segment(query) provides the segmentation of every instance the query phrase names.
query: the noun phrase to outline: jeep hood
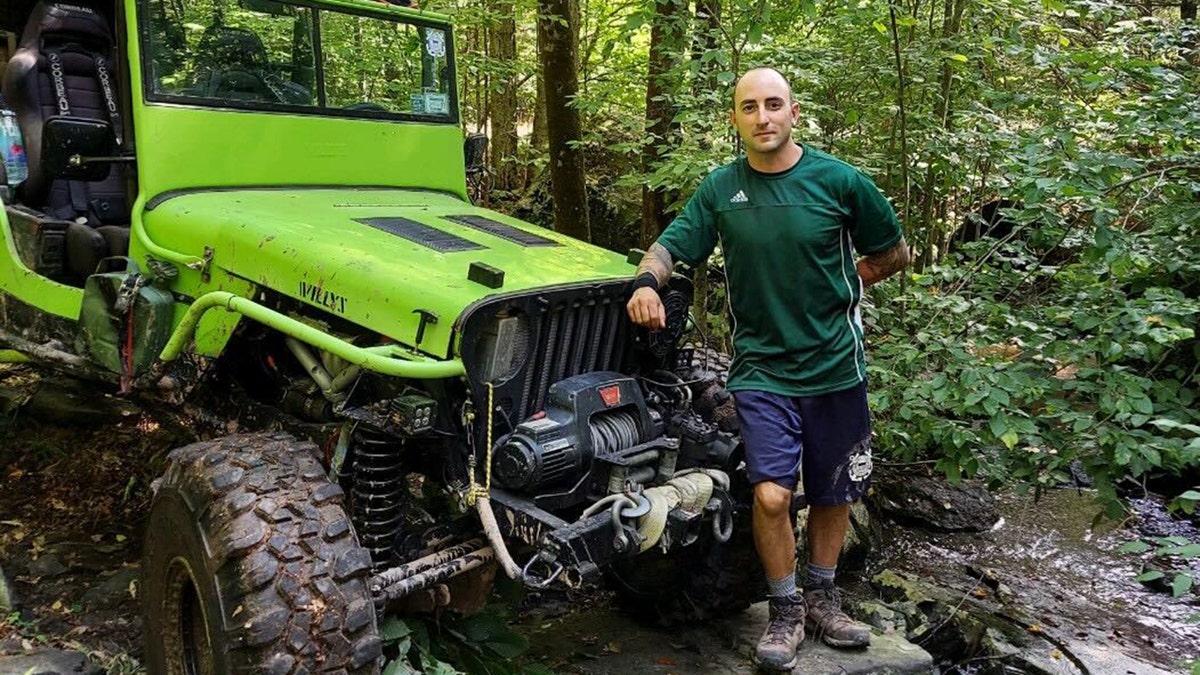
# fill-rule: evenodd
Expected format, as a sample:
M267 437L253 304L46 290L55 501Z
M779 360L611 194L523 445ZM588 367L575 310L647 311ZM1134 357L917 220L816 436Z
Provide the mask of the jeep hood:
M449 357L454 323L469 305L485 297L549 286L629 278L635 269L620 255L473 205L450 195L411 189L290 188L209 190L168 194L149 201L142 220L149 238L161 246L198 257L211 246L213 266L438 357ZM494 289L467 277L474 263L487 277L488 267L503 272L503 285ZM418 345L417 330L421 313L432 315L437 322L427 322Z

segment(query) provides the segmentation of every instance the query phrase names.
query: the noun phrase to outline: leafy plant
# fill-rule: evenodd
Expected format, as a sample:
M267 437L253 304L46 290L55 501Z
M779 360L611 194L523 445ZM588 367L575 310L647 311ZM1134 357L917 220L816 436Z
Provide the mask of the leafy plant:
M511 612L506 605L491 605L482 613L466 617L447 613L436 618L388 618L380 628L380 635L388 662L383 675L407 675L411 673L425 673L429 675L452 675L460 673L499 675L543 675L551 672L538 664L525 664L519 659L528 647L528 640L509 625Z
M1152 538L1149 542L1142 540L1136 540L1119 547L1119 551L1129 553L1148 553L1154 559L1167 559L1176 557L1185 561L1200 558L1200 543L1190 541L1185 537L1174 536ZM1191 590L1196 582L1193 574L1187 570L1178 571L1166 570L1156 567L1143 567L1143 571L1136 577L1137 581L1148 584L1155 582L1166 583L1174 597L1179 597Z

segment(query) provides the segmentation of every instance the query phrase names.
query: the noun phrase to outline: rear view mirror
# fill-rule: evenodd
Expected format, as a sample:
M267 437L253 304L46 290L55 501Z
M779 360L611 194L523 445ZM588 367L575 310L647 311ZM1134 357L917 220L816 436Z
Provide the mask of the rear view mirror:
M100 120L62 116L48 119L42 129L41 165L44 172L48 177L89 182L104 180L110 173L112 161L117 161L115 136L109 122Z
M475 133L467 136L464 142L464 152L465 166L468 173L475 171L481 171L484 167L485 157L489 139L487 135L479 133Z

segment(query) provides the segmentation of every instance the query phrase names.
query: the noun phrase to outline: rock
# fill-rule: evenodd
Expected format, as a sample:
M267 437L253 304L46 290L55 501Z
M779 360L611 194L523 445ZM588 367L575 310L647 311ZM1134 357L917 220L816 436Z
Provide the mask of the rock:
M139 569L135 564L119 570L97 585L88 590L82 597L82 604L89 609L115 609L129 602L133 599L130 594L130 585L139 578Z
M5 575L2 568L0 568L0 620L6 615L17 609L19 605L15 589Z
M0 656L0 675L58 675L75 674L100 675L102 671L91 665L83 654L53 649L45 649L31 653L14 656Z
M918 646L907 641L902 635L894 633L884 634L874 633L869 648L858 650L833 649L815 639L806 639L801 648L799 665L792 672L807 675L846 675L869 674L891 675L907 673L930 673L933 667L932 656ZM768 609L766 601L751 607L740 622L739 636L739 649L747 656L751 656L768 620Z
M129 401L97 392L94 387L81 381L65 378L56 380L45 380L24 406L29 415L45 422L70 426L82 426L108 424L139 412L139 408Z
M68 570L53 554L45 554L27 564L30 577L43 578L49 578L61 575Z
M851 504L851 525L842 549L839 566L844 570L857 568L867 558L871 551L872 539L870 535L871 521L869 509L861 502ZM796 520L797 542L797 559L799 563L799 570L803 573L805 563L808 559L806 531L809 510L805 508L797 513Z
M918 476L889 480L881 479L876 484L873 500L883 512L901 522L912 523L942 531L964 531L979 532L991 529L1000 519L995 500L980 481L963 481L956 486L943 479Z
M759 672L752 663L754 649L768 619L767 602L760 602L741 614L710 622L682 626L668 631L652 627L606 609L587 609L548 621L540 621L532 633L529 657L557 672L597 675L626 675L630 673L687 673L695 675L752 675ZM862 673L930 673L933 667L931 656L896 634L873 636L871 646L863 650L835 650L813 639L807 640L801 649L801 662L794 672L809 675L848 675Z
M881 633L906 633L908 629L905 615L881 603L874 601L862 601L854 608L852 614L860 620Z

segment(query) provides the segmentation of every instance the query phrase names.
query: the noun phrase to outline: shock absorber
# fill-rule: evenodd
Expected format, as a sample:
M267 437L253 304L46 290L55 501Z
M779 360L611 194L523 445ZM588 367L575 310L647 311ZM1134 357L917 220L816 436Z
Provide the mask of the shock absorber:
M404 477L401 467L402 443L372 431L357 430L353 438L353 458L351 500L354 520L362 545L368 549L377 567L391 564L394 553L394 544L401 522Z

